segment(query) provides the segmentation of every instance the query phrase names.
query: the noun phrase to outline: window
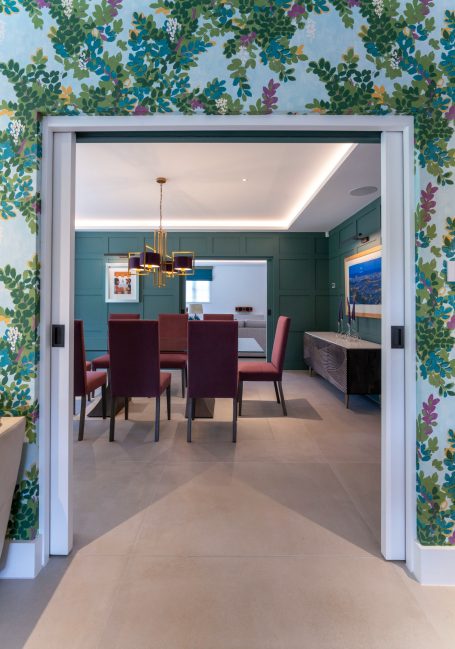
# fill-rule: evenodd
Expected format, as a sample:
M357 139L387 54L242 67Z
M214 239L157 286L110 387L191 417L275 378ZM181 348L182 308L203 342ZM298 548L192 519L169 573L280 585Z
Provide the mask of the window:
M186 303L210 303L210 289L211 281L203 281L199 280L195 281L186 279Z

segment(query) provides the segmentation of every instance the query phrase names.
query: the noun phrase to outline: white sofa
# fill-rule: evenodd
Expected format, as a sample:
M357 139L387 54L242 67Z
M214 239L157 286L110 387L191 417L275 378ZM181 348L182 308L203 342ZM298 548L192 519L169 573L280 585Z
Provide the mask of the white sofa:
M266 319L261 319L246 318L244 319L238 319L239 327L239 338L254 338L264 351L255 353L240 353L239 356L247 356L264 357L266 354L267 339L266 332Z

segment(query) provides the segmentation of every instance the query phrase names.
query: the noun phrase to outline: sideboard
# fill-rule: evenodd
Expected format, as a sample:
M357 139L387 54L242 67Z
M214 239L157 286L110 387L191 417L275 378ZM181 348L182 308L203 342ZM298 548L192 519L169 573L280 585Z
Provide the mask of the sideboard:
M349 408L349 396L353 394L365 395L370 394L379 395L381 391L381 348L379 344L359 339L349 339L332 332L304 332L304 360L310 369L310 373L314 371L344 393L346 407Z

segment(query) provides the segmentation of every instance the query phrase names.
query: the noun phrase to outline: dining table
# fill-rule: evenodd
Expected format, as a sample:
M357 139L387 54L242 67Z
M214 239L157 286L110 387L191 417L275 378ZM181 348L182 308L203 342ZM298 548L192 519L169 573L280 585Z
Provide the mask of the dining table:
M214 418L215 398L199 398L195 400L195 418ZM160 347L162 352L174 352L178 351L183 353L187 352L187 338L177 338L174 336L168 338L162 337L160 341ZM246 338L238 338L238 352L243 354L248 353L257 354L264 351L255 338ZM101 411L96 403L87 416L97 418L101 416ZM121 409L121 405L119 400L119 409Z

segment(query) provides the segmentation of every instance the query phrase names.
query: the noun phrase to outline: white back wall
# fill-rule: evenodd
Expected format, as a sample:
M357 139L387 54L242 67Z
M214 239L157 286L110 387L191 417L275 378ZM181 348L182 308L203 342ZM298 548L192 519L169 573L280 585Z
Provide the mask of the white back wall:
M248 316L254 318L258 316L265 316L267 309L267 262L255 263L210 262L208 261L200 265L213 268L213 280L211 284L211 303L203 305L204 313L235 313L235 306L253 306L253 311Z

